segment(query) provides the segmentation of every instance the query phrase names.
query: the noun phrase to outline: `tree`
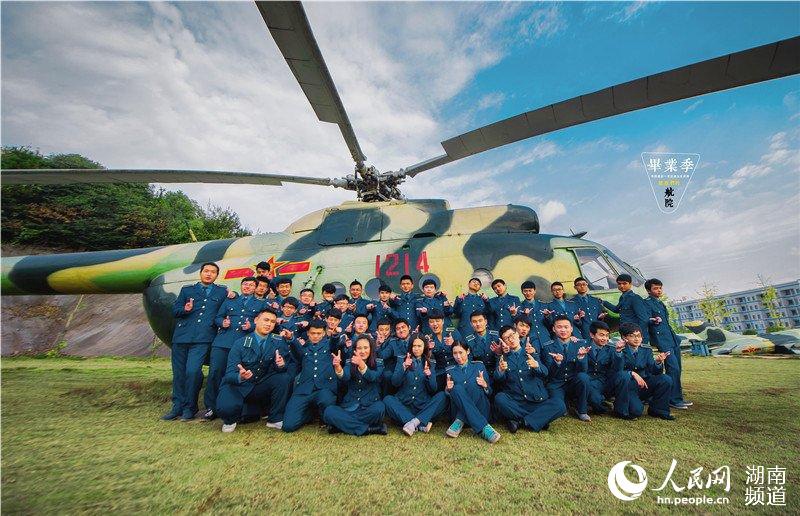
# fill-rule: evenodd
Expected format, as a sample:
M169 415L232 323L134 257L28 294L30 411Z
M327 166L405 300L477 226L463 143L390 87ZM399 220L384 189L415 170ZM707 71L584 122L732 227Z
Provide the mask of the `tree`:
M701 289L698 293L700 297L698 305L703 314L705 319L714 326L723 326L723 320L731 314L726 307L723 299L717 298L717 289L716 285L704 283Z
M767 311L769 318L767 332L781 331L786 329L781 322L781 314L779 310L779 304L777 291L774 286L770 284L770 279L760 274L757 276L758 280L758 284L765 289L764 294L761 295L761 300L763 305ZM773 322L775 324L769 324Z
M96 250L147 247L192 242L191 231L201 240L207 240L245 236L251 233L241 226L238 216L229 209L210 205L206 211L182 192L168 192L143 183L110 183L105 184L29 185L5 185L0 190L2 197L2 236L4 241L19 244L30 244L57 249ZM25 169L32 168L104 168L100 164L77 154L56 154L45 156L27 147L3 147L0 167Z
M675 333L684 333L688 331L682 324L680 320L679 316L672 303L672 301L666 294L662 294L661 299L665 306L667 310L668 316L668 322L670 326Z

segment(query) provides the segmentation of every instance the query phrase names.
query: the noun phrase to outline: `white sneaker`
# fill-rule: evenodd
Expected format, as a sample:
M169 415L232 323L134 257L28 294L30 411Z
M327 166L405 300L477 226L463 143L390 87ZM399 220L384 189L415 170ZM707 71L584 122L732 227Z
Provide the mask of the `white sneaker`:
M237 423L233 423L231 424L223 424L222 427L222 432L225 433L230 433L234 431L236 429Z
M269 422L266 423L266 427L269 428L274 429L281 430L283 426L283 421L273 423Z

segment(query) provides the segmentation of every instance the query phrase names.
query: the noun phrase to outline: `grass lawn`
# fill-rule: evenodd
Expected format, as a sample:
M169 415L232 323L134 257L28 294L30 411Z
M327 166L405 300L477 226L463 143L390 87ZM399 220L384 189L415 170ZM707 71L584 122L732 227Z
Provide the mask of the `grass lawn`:
M408 513L550 513L667 512L671 507L656 504L656 495L676 496L669 486L659 494L649 490L662 484L673 457L679 461L672 480L685 487L691 470L702 466L704 474L724 464L731 467L730 504L722 506L683 507L694 512L745 512L746 468L749 464L787 467L786 507L768 512L800 513L800 360L768 358L685 358L684 391L695 404L690 411L676 411L677 421L670 422L644 417L632 423L601 415L586 425L571 417L558 419L547 432L509 434L502 425L497 425L504 437L494 446L467 432L455 441L444 436L445 424L437 423L431 435L417 434L409 439L394 426L387 437L330 436L315 424L291 435L269 430L260 423L239 426L233 434L221 434L219 419L211 423L162 422L158 417L169 408L170 365L167 360L36 358L7 358L2 360L2 509L4 513L147 512L201 512ZM610 467L625 459L646 468L651 484L638 500L624 503L611 496L606 483ZM691 493L726 496L719 486Z

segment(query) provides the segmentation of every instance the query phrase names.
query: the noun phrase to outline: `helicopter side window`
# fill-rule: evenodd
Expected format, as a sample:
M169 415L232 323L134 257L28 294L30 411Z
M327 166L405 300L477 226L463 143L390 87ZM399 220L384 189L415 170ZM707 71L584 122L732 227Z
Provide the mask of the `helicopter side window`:
M589 283L590 290L604 290L616 287L616 274L608 262L597 249L591 248L579 248L573 250L578 260L580 266L581 274Z
M350 210L339 210L328 213L317 232L318 244L323 245L331 245L350 244L380 240L383 223L383 217L380 210L370 209L352 209Z

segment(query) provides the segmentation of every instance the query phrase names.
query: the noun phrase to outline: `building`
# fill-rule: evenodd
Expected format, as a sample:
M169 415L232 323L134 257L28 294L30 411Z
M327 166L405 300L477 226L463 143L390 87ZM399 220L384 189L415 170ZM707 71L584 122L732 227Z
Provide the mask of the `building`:
M795 328L800 327L800 279L790 282L782 283L773 285L777 293L777 310L780 314L780 319L771 318L762 300L765 291L763 287L716 296L715 299L723 299L730 315L723 320L723 324L731 331L742 332L746 330L755 330L759 332L764 332L770 327L774 326L778 323L786 328ZM692 300L673 303L681 324L704 319L698 300Z

